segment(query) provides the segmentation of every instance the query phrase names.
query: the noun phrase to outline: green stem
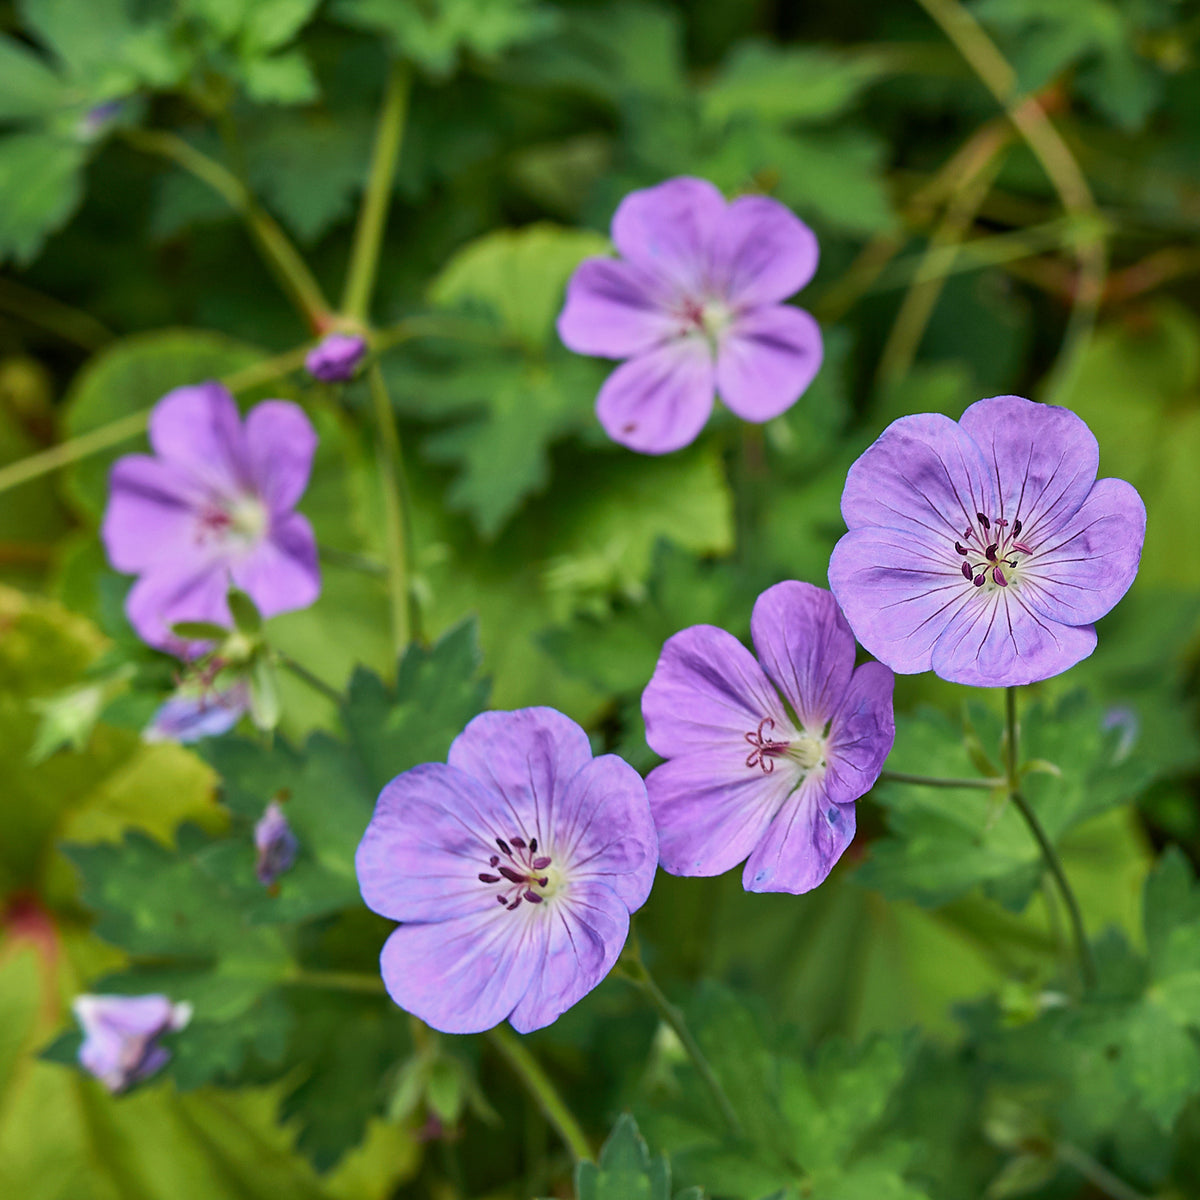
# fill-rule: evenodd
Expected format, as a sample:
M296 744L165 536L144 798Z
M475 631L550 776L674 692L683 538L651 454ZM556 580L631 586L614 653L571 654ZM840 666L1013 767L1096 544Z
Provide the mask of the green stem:
M1059 1143L1055 1148L1056 1157L1062 1162L1070 1166L1100 1191L1114 1200L1148 1200L1145 1196L1126 1183L1081 1149L1069 1143Z
M352 552L318 544L318 555L321 561L333 566L340 566L379 578L386 578L388 574L387 566L371 558Z
M264 258L313 330L321 331L329 325L330 307L318 283L301 256L276 222L262 207L253 195L233 173L177 135L163 131L128 129L124 134L127 141L137 149L169 159L199 179L223 197L242 217L263 254Z
M546 1119L563 1140L577 1162L591 1160L594 1156L587 1138L578 1122L541 1066L511 1029L501 1024L487 1033L488 1039L518 1077L535 1100Z
M1006 786L1007 780L1001 777L987 778L937 778L901 772L883 771L880 776L880 781L884 781L939 788L964 788L992 790Z
M1096 984L1096 971L1080 909L1057 852L1035 812L1019 789L1019 729L1016 704L1016 687L1007 687L1006 692L1006 753L1009 794L1013 803L1025 820L1040 848L1046 864L1058 887L1068 913L1085 990L1093 990Z
M737 1138L743 1136L743 1129L737 1114L711 1066L687 1024L681 1011L670 1002L650 973L641 957L640 950L631 934L630 943L633 948L623 959L621 964L626 977L647 996L663 1020L676 1035L708 1091L730 1134Z
M302 664L281 650L274 648L273 652L280 665L315 691L331 702L336 706L340 707L343 701L341 693L316 675Z
M377 128L372 160L356 230L342 303L342 314L359 322L367 320L378 267L383 237L407 115L412 79L411 66L398 60L391 69Z
M388 584L394 650L399 656L407 646L411 632L417 631L417 617L408 585L408 526L402 454L399 434L390 400L380 368L374 363L368 370L367 377L377 429L377 460L383 494Z
M0 468L0 493L136 437L145 430L152 409L148 408L121 418ZM262 384L289 372L302 363L307 348L300 348L261 362L224 378L222 382L234 393Z
M366 994L386 995L386 988L380 975L355 972L297 968L282 981L287 985L318 989Z
M98 350L114 338L113 333L88 313L11 280L0 278L0 311L5 311L53 333L63 340L90 352Z

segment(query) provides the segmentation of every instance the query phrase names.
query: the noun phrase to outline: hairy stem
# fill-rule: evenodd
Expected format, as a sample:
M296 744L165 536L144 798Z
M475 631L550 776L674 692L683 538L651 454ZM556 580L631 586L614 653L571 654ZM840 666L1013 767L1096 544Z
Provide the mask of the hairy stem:
M621 965L626 977L646 995L662 1019L675 1034L707 1089L729 1132L736 1138L744 1135L741 1122L707 1058L690 1030L681 1011L670 1002L650 973L641 957L640 950L631 934L632 951L627 950Z
M130 129L123 133L127 141L137 149L169 159L219 193L243 219L281 285L313 330L319 332L329 325L330 307L318 283L301 256L283 231L236 175L177 135L162 131Z
M0 468L0 493L136 437L145 430L151 409L148 408L121 418ZM305 348L300 348L261 362L225 377L222 381L229 390L236 393L269 381L293 370L303 362Z
M417 615L408 584L408 521L401 446L393 409L380 368L374 363L368 370L367 377L377 429L377 459L383 498L388 586L394 649L397 655L403 652L417 626Z
M1078 903L1056 850L1035 812L1019 789L1019 727L1017 719L1016 687L1007 687L1006 692L1006 757L1010 798L1025 820L1040 848L1046 864L1058 887L1068 913L1085 990L1092 990L1096 984L1096 971Z
M342 303L343 314L360 322L366 321L374 288L388 209L406 121L412 80L411 66L398 60L392 66L377 129L371 165L356 230Z
M1096 203L1078 162L1036 97L1019 98L1016 73L974 16L956 0L917 0L926 13L936 22L1006 112L1023 140L1038 160L1068 213L1092 218L1095 232L1075 248L1079 268L1070 319L1061 351L1053 367L1047 391L1050 400L1072 387L1093 329L1103 292L1108 261L1107 244Z
M316 692L340 708L343 698L340 692L292 657L279 649L273 647L273 653L281 666Z
M992 790L1006 786L1008 780L1002 777L964 778L941 778L884 770L880 776L880 781L888 781L913 785L940 788L963 788Z
M538 1062L509 1027L501 1025L488 1032L487 1038L517 1076L538 1105L546 1119L559 1135L577 1162L593 1159L592 1149L579 1123Z

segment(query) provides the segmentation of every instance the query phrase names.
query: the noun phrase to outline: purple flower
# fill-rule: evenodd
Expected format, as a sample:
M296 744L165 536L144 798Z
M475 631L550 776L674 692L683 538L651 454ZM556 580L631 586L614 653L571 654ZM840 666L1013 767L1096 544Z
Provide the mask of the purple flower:
M1099 455L1096 439L1081 419L1066 409L1002 395L972 404L958 423L936 413L905 417L893 422L850 469L841 502L848 530L834 549L829 570L830 584L859 641L875 656L902 674L930 670L949 681L985 687L1034 683L1062 672L1092 653L1097 640L1093 622L1109 611L1128 589L1136 573L1145 532L1146 510L1134 487L1118 479L1096 479Z
M564 344L578 353L628 360L609 377L597 397L597 414L610 438L636 451L660 455L693 442L710 414L715 390L728 408L745 420L764 423L792 405L817 374L823 355L819 326L805 311L779 303L808 283L816 268L819 247L812 231L777 200L749 194L728 203L710 182L684 176L626 196L612 222L612 239L622 257L585 259L572 277L557 328Z
M270 886L293 865L299 844L278 802L272 800L255 826L254 837L256 852L256 877L263 886Z
M355 858L358 880L366 905L386 917L404 922L388 939L381 956L382 977L395 1003L439 1030L458 1034L486 1030L507 1018L522 1034L549 1024L599 983L612 967L627 937L630 913L646 902L655 872L657 843L643 781L626 762L609 754L593 759L587 735L577 724L551 708L531 708L510 712L487 712L471 721L450 747L447 764L426 763L401 774L384 788Z
M331 333L324 337L305 357L305 366L310 375L321 382L341 382L352 378L366 352L366 342L361 336L338 333Z
M642 701L648 743L669 761L652 770L646 782L659 837L661 866L674 875L708 876L723 873L748 857L742 882L747 891L804 893L821 884L855 835L855 800L871 789L894 742L893 673L877 662L855 667L855 640L831 593L803 582L783 582L765 591L755 603L750 627L758 661L728 632L705 624L686 629L667 640Z
M224 734L234 727L249 707L249 690L244 680L239 679L227 687L203 686L185 686L161 705L142 735L144 742L174 741L185 744Z
M187 1003L174 1004L164 995L152 994L143 996L81 995L74 1000L73 1010L85 1036L79 1051L79 1063L111 1092L118 1093L159 1071L170 1060L170 1053L157 1042L166 1033L182 1030L190 1020L193 1008Z
M118 459L111 472L109 501L101 531L110 562L117 570L141 576L127 597L126 612L137 633L150 644L165 649L181 649L169 627L184 620L233 625L226 597L231 583L247 593L264 616L309 606L321 591L315 541L307 519L293 510L307 483L317 438L309 420L296 405L276 399L258 404L242 423L232 396L217 382L175 389L160 400L150 416L149 437L155 456L131 455Z

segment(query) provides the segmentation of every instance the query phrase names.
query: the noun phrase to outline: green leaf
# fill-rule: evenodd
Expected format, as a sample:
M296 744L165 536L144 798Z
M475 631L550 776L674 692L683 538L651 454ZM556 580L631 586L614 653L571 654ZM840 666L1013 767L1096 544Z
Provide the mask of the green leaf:
M0 37L0 119L5 121L49 114L62 103L63 85L55 73L37 54L21 43L9 37Z
M64 427L67 436L78 437L128 415L147 410L174 387L194 384L248 367L265 356L258 350L218 334L187 330L161 330L120 339L92 358L73 381L65 401ZM107 482L112 463L123 454L144 448L144 443L132 438L129 443L89 457L65 471L66 491L85 513L98 521L107 501Z
M494 58L515 45L532 40L552 28L552 13L534 0L395 0L338 0L332 11L335 18L351 26L385 34L399 54L417 64L434 79L447 79L455 70L462 55L469 52L483 58Z
M47 236L62 226L74 212L82 198L82 169L88 152L81 143L44 132L17 132L0 138L0 192L6 199L0 210L0 263L12 258L24 265L36 256Z
M670 1166L665 1157L657 1156L652 1158L632 1116L626 1113L620 1117L601 1151L598 1164L580 1163L576 1170L576 1200L671 1200Z
M248 96L259 104L296 105L314 100L318 94L318 85L306 55L299 48L273 55L246 59L242 65L241 77Z

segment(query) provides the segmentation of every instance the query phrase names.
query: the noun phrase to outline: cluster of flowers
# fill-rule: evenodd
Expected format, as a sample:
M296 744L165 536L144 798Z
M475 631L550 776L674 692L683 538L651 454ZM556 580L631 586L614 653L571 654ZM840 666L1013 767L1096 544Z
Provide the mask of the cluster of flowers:
M1095 649L1095 622L1125 594L1137 569L1145 527L1145 507L1129 483L1097 477L1098 443L1070 411L1003 395L972 404L959 422L931 413L894 421L849 470L841 503L848 530L832 552L828 590L798 581L779 582L757 598L750 626L757 658L727 631L704 624L668 639L642 700L648 743L666 760L644 779L616 755L594 756L585 730L552 708L483 713L458 735L445 762L415 766L386 785L356 854L357 879L368 907L399 923L381 952L382 978L396 1003L445 1033L479 1032L507 1019L521 1033L545 1026L597 985L614 965L659 865L675 875L712 876L741 864L747 891L806 893L825 879L855 834L855 802L876 783L893 742L892 674L932 671L950 681L983 686L1023 685L1061 673ZM712 408L714 388L737 415L764 421L792 404L819 368L822 340L811 317L781 302L812 275L818 251L811 231L781 205L760 196L726 202L704 181L681 178L627 197L614 218L613 239L623 258L586 260L571 281L558 327L574 350L630 359L609 378L597 401L598 416L613 438L642 452L666 452L695 438ZM277 401L260 404L241 427L231 398L210 384L173 393L160 404L149 430L158 458L132 457L117 464L104 535L114 566L143 574L130 596L129 618L151 644L172 648L172 622L222 619L228 578L249 593L266 615L310 601L319 585L310 528L294 510L312 462L313 432L297 408ZM280 811L260 823L260 878L269 883L298 850ZM146 1047L180 1021L159 1004L136 1028L122 1087L159 1060ZM856 638L877 660L856 666Z

